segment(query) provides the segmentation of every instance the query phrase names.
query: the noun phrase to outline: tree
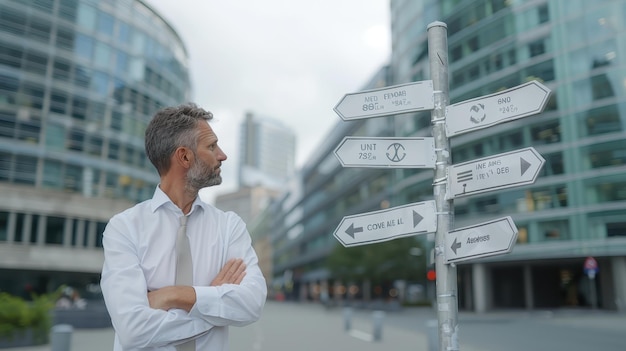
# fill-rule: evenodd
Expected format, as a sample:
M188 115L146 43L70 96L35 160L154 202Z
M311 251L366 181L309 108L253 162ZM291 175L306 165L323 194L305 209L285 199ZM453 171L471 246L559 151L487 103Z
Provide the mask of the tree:
M338 243L327 259L326 265L333 279L358 282L369 280L374 284L380 284L397 280L421 281L425 279L426 269L426 261L424 253L419 256L412 255L411 249L419 248L422 253L426 252L421 243L414 237L408 237L375 244L356 246L347 248Z

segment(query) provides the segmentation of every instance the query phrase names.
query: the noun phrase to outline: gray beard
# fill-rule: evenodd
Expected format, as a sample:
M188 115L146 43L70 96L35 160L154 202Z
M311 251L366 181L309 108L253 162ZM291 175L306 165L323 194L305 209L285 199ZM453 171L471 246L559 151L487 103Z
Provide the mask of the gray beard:
M186 176L186 186L187 190L191 192L196 193L203 188L221 184L222 178L220 174L216 172L216 169L210 169L207 167L203 167L197 160L189 170Z

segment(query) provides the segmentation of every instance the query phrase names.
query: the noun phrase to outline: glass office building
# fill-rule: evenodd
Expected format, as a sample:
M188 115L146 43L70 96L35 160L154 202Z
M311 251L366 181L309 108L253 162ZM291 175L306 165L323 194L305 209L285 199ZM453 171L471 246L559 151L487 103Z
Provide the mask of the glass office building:
M460 308L481 311L500 308L549 308L573 306L626 310L626 91L626 20L626 1L542 0L391 0L392 53L388 85L430 79L427 44L427 26L434 21L443 21L448 28L450 103L455 103L514 87L530 80L538 80L553 91L544 113L451 138L452 162L458 163L532 146L547 160L535 184L454 200L456 228L510 215L520 231L512 253L463 263L458 266ZM326 179L315 183L304 177L303 187L310 198L301 200L301 204L318 203L311 211L298 218L288 205L284 219L299 218L296 224L286 221L284 233L302 227L303 233L293 239L286 235L276 237L274 276L280 279L282 271L297 272L293 282L328 278L314 275L316 263L323 261L321 248L335 245L332 233L342 216L362 212L376 196L371 190L377 182L364 178L370 170L337 169L329 150L328 161L315 164L304 172ZM432 199L432 172L406 169L381 174L379 183L388 193L387 197L393 206ZM365 122L361 124L382 123L380 131L392 129L395 137L430 136L430 111L375 119L387 122ZM592 280L583 268L586 257L595 257L600 270ZM338 143L349 131L345 135L326 138L327 143ZM378 136L377 132L362 133L357 128L353 135ZM369 183L352 186L356 181ZM307 191L307 184L317 188Z
M176 32L159 14L141 0L42 0L10 1L0 2L0 290L18 294L49 291L64 283L80 289L98 282L102 264L101 235L108 219L115 213L151 196L158 181L158 175L144 153L144 130L151 116L158 108L188 100L190 91L186 48Z

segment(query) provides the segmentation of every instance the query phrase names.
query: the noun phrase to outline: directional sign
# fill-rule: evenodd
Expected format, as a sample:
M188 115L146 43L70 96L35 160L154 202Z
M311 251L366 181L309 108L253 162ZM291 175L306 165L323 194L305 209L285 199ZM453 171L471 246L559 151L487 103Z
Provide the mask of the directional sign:
M434 109L433 80L427 80L383 88L364 91L356 93L346 94L333 109L344 120L349 120L383 116Z
M450 199L517 186L525 185L534 183L545 161L534 148L530 147L514 151L500 154L450 166L448 169L448 192L445 198Z
M434 138L430 137L420 138L376 138L354 137L345 137L334 151L335 155L344 167L400 168L435 168L436 155L434 151Z
M451 105L446 108L446 133L448 137L484 128L504 122L536 114L542 112L546 105L551 92L547 87L536 81L532 81L504 91Z
M509 253L517 239L518 231L511 217L506 217L458 229L447 233L445 237L445 262L448 263L473 259Z
M433 233L436 231L435 201L425 201L427 202L414 203L387 209L344 217L336 229L333 235L346 247L368 244L387 241L398 238L420 234Z

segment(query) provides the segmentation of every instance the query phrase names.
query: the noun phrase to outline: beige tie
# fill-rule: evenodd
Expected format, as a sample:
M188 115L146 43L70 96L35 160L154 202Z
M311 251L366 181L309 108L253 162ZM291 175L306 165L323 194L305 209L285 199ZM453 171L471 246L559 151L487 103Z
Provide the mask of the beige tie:
M176 242L176 254L177 258L176 269L175 285L187 285L191 286L193 283L193 267L190 246L188 238L186 234L187 221L188 217L184 215L181 218L180 226L178 230ZM195 340L191 340L187 342L176 346L177 351L195 351Z

